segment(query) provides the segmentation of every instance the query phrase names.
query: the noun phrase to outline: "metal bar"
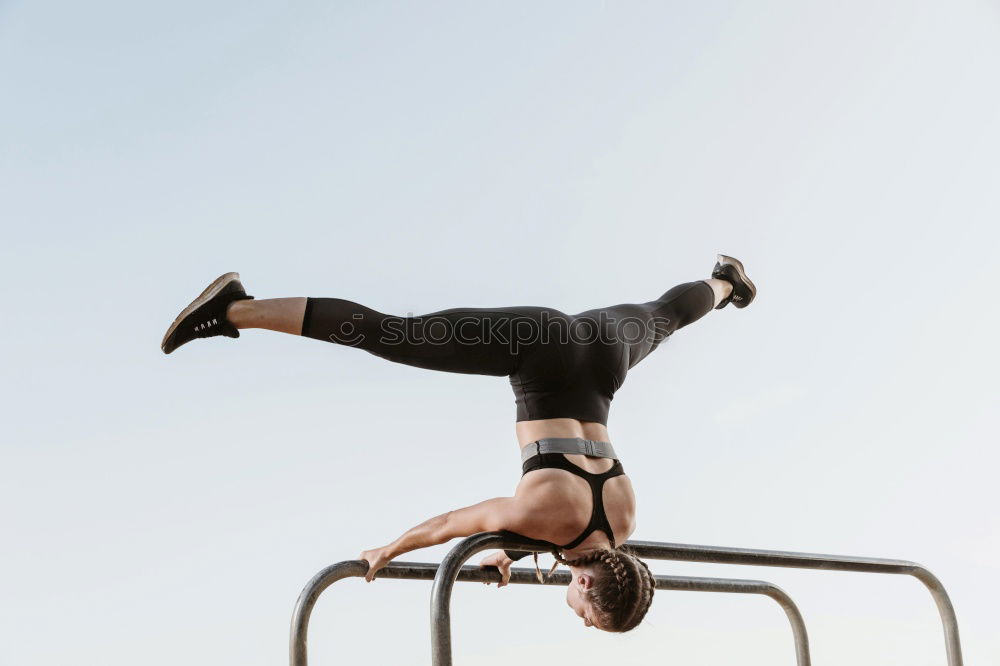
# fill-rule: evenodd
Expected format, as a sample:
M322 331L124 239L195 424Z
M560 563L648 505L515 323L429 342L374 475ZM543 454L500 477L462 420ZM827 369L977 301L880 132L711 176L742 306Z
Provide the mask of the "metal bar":
M957 619L952 603L943 585L928 569L914 562L901 560L725 547L641 541L630 541L625 544L640 558L726 564L817 569L905 575L915 576L929 590L936 604L943 627L948 666L962 666L963 661ZM489 546L531 551L539 550L537 544L504 542L502 546ZM471 536L465 541L499 537L502 533L485 533Z
M929 590L935 602L942 622L948 666L962 666L963 662L957 619L951 600L940 580L924 567L914 562L901 560L792 552L642 541L629 541L626 545L640 558L775 567L801 568L906 575L914 576ZM524 550L534 549L518 547Z
M785 612L791 624L795 642L797 665L810 666L807 632L802 617L792 600L777 586L763 581L665 576L655 576L657 589L668 590L723 592L766 595L777 601ZM291 623L290 666L308 666L307 653L307 631L312 610L321 593L332 584L346 577L363 577L368 569L368 563L358 560L337 563L324 569L311 579L298 598ZM400 562L393 562L376 574L376 578L403 580L434 580L439 568L439 564ZM495 567L483 568L473 565L465 565L459 569L456 580L460 582L497 583L501 580L499 571ZM512 584L540 584L533 569L513 567L510 580ZM563 570L545 578L545 585L567 586L571 580L571 575Z
M312 611L319 596L324 590L334 583L346 577L362 576L368 571L368 563L360 560L355 560L336 563L320 571L309 581L302 591L296 602L291 623L290 652L290 666L307 666L307 634L309 621Z
M431 596L432 666L452 666L450 614L450 598L455 581L464 579L468 570L477 568L462 565L473 555L483 550L498 548L525 550L538 550L537 546L512 541L499 533L481 533L462 540L450 551L437 569ZM806 628L800 612L789 596L777 586L764 581L733 579L704 578L656 575L656 589L751 594L761 594L776 600L784 611L790 623L795 641L796 663L800 666L810 666L810 658ZM530 569L512 569L511 582L537 583L534 571ZM558 572L547 580L551 584L568 585L571 579L569 572ZM499 580L499 572L496 573L490 580ZM303 662L292 666L306 666ZM519 579L515 582L515 572Z
M941 617L949 666L962 666L963 661L956 615L948 594L939 580L925 567L910 561L764 550L639 541L631 541L626 544L641 558L711 563L910 575L920 580L932 594ZM429 564L391 564L376 577L435 580L432 595L432 651L436 659L438 654L447 655L447 660L433 663L450 664L450 611L447 604L455 580L481 582L499 579L499 573L461 565L474 553L487 548L507 548L532 551L539 548L529 542L504 541L499 533L484 533L469 537L458 544L440 566ZM306 586L298 600L292 622L291 666L306 666L306 632L310 613L319 594L332 583L346 576L363 576L367 569L366 562L348 561L324 569ZM801 616L789 598L775 586L769 586L766 593L781 604L789 618L796 636L796 650L799 663L808 663L808 646ZM514 568L511 583L535 584L534 571ZM568 574L560 573L549 579L552 584L568 584ZM658 576L657 589L691 589L662 587ZM458 551L466 551L464 558L457 561ZM409 567L405 572L397 569L402 566ZM458 571L453 578L450 571Z

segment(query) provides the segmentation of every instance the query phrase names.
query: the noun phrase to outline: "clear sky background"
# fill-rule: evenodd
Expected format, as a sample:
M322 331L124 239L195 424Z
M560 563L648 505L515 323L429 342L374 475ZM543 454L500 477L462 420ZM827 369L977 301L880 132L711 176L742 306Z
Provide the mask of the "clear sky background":
M157 344L175 314L215 276L236 269L255 296L339 296L402 315L459 306L546 305L569 311L653 298L674 284L707 277L718 251L742 258L760 290L752 308L717 311L680 332L631 374L611 409L610 432L639 493L638 539L906 558L928 565L953 594L968 664L999 664L997 489L1000 161L1000 7L986 1L394 3L358 2L0 2L0 261L3 295L0 496L0 663L4 666L230 664L286 664L287 626L297 592L320 567L385 543L429 515L512 491L519 477L512 394L504 378L438 374L389 363L356 350L262 332L190 345L165 358ZM584 630L556 589L463 587L455 593L455 654L460 664L566 663L792 664L792 640L781 610L768 599L660 592L644 625L626 636ZM810 628L815 664L944 664L943 640L935 607L920 583L908 578L658 562L655 572L764 578L782 585L798 602ZM344 581L319 602L310 639L313 663L427 664L427 583ZM437 562L443 546L407 559Z

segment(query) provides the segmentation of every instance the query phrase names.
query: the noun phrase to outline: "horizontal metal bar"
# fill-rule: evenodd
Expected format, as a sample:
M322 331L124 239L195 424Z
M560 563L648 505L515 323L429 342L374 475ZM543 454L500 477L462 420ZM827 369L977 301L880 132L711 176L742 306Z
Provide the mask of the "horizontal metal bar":
M764 589L780 589L774 584L760 580L654 575L657 590L715 592L761 594ZM404 562L394 561L375 574L377 579L433 581L440 565L435 563ZM550 575L543 574L543 581L539 581L533 568L512 567L509 584L568 586L571 581L571 574L566 571L557 571ZM464 565L458 573L457 582L499 583L502 578L497 567L482 567L474 565ZM353 560L335 564L330 569L342 568L350 573L338 576L336 580L352 576L361 577L367 573L367 561Z
M914 570L922 568L916 563L902 560L752 549L643 541L628 541L625 545L640 558L668 560L777 567L806 568L881 573L913 574Z

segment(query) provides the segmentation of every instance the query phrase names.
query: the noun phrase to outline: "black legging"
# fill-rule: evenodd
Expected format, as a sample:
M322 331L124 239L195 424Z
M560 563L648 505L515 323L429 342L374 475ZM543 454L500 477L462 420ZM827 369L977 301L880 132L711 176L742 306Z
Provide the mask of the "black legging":
M654 301L641 304L625 304L568 315L554 309L538 307L476 308L451 309L415 317L389 316L348 300L329 298L308 298L301 335L355 347L391 361L433 370L509 377L515 394L518 421L565 417L606 424L611 400L616 390L623 384L627 371L654 350L664 338L708 313L714 306L714 291L705 281L678 284Z

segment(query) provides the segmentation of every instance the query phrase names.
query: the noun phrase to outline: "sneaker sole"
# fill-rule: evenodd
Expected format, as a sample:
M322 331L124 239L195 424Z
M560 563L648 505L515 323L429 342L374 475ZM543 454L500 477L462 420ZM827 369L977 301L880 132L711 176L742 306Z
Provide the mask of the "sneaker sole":
M755 299L756 293L756 288L753 282L747 277L743 264L737 259L727 255L721 255L720 253L717 257L717 263L728 263L736 269L741 279L750 288L751 294L751 301ZM734 307L737 304L733 303Z
M175 319L166 332L161 343L161 350L165 351L166 343L181 322L194 311L213 298L229 283L240 278L238 272L230 272L221 276L214 281L193 301L185 308L181 312Z

